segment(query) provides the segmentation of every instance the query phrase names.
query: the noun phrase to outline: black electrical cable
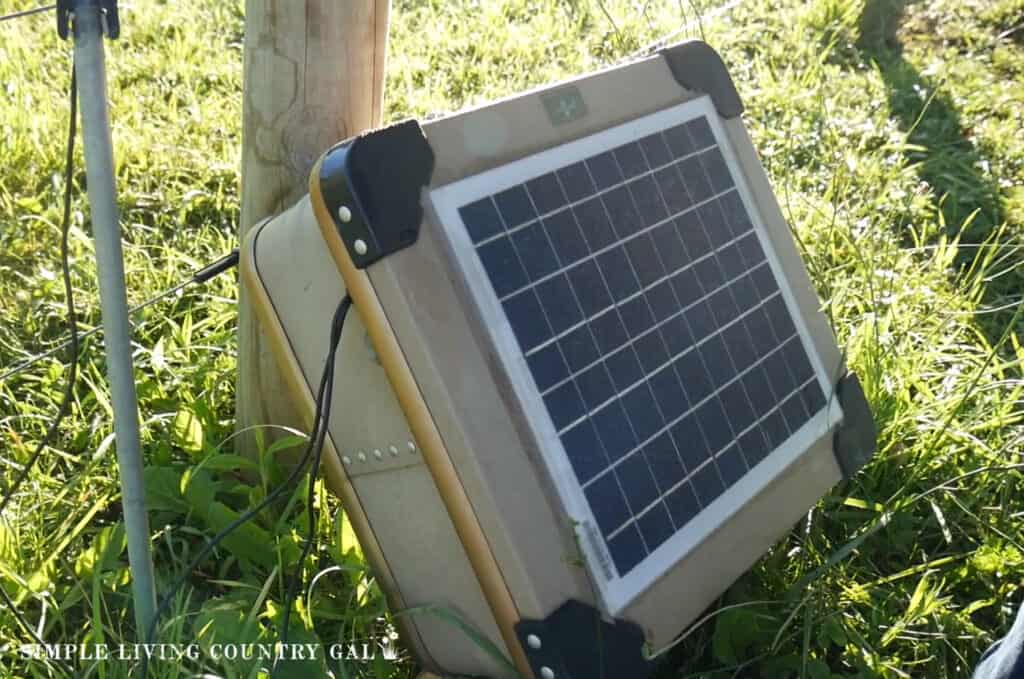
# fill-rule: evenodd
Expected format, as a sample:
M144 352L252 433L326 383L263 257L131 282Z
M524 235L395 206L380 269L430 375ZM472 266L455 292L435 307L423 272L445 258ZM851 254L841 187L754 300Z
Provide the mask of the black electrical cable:
M250 521L266 508L283 497L305 470L311 459L316 461L310 470L311 484L317 472L328 427L333 391L335 361L345 320L352 304L351 298L346 294L339 304L332 319L328 352L315 399L315 411L308 444L299 462L284 481L267 495L263 500L240 516L209 540L189 564L182 575L161 599L144 637L145 644L152 644L160 617L168 610L174 597L183 586L197 566L227 537L241 526ZM148 671L148 657L144 653L140 663L139 678L146 679ZM283 627L287 625L287 607ZM311 550L311 543L307 540L307 547ZM304 548L303 556L309 552ZM311 523L311 537L314 527ZM308 500L312 505L312 496Z
M29 16L37 14L56 10L58 5L49 5L16 12L6 15L0 16L0 23L10 20Z
M0 501L0 517L35 465L45 448L50 445L57 434L60 425L70 410L77 373L78 341L76 317L69 259L69 242L71 202L73 178L74 145L77 128L77 82L73 62L69 89L70 113L68 136L66 148L61 245L61 264L70 333L69 367L61 402L57 413L31 455ZM0 587L1 597L13 616L40 647L44 645L43 640L28 624L4 589ZM70 677L74 673L61 662L59 668Z
M295 571L286 588L286 596L280 638L282 645L286 645L288 640L290 616L302 578L303 566L315 546L316 536L315 483L322 456L323 446L327 431L333 394L333 375L336 350L339 344L345 318L351 303L347 293L332 322L330 347L325 368L325 373L329 370L331 375L324 398L323 424L319 432L319 440L315 446L308 480L307 499L308 534ZM274 668L270 674L273 678L279 658L276 658Z

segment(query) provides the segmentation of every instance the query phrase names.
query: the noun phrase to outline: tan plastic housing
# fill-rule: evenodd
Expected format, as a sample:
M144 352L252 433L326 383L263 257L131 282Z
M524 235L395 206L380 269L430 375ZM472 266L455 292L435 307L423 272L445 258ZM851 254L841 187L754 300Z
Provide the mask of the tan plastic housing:
M255 228L242 251L242 274L296 400L311 419L313 390L324 363L331 314L347 287L355 303L341 340L324 470L332 488L342 498L369 561L394 611L434 605L452 610L506 653L522 677L533 677L513 629L519 618L544 619L570 597L599 607L568 521L541 460L538 443L504 375L444 234L429 210L416 243L360 271L354 267L319 194L318 167L313 170L310 195L284 214ZM574 80L588 107L585 118L554 127L540 100L541 90L422 124L437 161L430 189L701 95L681 88L660 56ZM641 625L653 649L669 643L783 534L841 477L827 431L820 440L617 616ZM819 357L834 376L842 375L843 361L763 170L739 117L722 121ZM424 666L438 672L502 677L512 674L457 628L433 615L400 615L404 637Z

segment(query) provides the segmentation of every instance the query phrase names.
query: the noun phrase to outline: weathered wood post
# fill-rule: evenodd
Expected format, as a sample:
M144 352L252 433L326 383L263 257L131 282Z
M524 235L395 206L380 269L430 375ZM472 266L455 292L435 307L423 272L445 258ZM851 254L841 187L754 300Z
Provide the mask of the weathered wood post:
M246 0L240 241L256 222L291 205L307 191L308 173L320 154L335 142L380 123L390 0ZM238 430L261 424L297 425L300 421L285 397L284 385L243 289L240 293L236 417ZM238 437L239 447L251 450L252 436Z

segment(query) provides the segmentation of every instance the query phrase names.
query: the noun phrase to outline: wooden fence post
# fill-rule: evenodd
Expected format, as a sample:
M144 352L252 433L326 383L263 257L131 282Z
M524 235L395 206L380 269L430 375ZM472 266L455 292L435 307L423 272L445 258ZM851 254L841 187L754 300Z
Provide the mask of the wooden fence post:
M246 0L243 97L243 139L241 192L240 241L255 223L290 206L307 191L308 174L315 161L331 144L381 123L389 0ZM243 290L239 299L238 372L236 387L236 429L264 424L298 425L297 416L286 397L283 381L271 357L267 343ZM252 450L253 436L245 435L237 438L239 450Z

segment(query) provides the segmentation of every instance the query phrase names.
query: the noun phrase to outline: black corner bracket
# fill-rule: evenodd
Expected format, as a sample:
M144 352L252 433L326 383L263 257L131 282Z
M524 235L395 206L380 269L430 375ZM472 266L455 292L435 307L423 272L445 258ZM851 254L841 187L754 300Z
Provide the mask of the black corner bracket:
M847 373L839 382L836 388L836 395L843 410L844 418L834 435L834 452L844 478L849 478L861 468L874 454L877 448L877 430L871 410L858 377L853 373Z
M355 266L361 269L392 253L416 243L423 216L421 189L430 183L435 161L434 154L417 120L409 120L381 129L372 131L337 144L326 153L320 165L319 178L320 191L326 207Z
M666 61L676 81L686 89L710 95L717 111L723 118L733 118L742 114L744 107L734 83L722 58L711 46L701 40L688 40L663 48L659 52Z
M599 611L589 605L570 599L543 621L522 620L514 627L536 677L554 676L560 679L596 679L600 677L628 679L647 679L656 665L645 659L643 653L645 637L641 627L627 621L617 620L613 623L606 622Z

